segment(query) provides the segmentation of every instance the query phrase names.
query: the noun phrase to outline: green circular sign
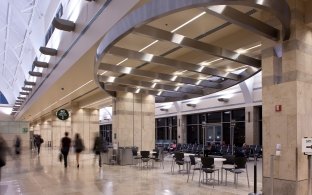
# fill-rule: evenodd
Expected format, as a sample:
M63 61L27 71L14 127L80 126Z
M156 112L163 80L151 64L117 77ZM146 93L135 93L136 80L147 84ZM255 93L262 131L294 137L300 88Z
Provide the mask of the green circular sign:
M69 114L67 110L65 109L62 109L58 110L56 114L59 119L61 120L65 120L69 118Z

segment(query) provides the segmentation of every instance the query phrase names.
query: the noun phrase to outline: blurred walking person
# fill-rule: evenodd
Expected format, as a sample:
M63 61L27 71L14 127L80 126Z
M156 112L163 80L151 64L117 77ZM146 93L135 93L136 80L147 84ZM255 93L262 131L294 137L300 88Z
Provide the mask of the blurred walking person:
M67 168L67 159L70 148L71 143L71 139L68 136L68 132L65 132L65 138L64 136L61 140L61 153L63 154L64 162L64 167Z
M42 135L37 135L35 139L35 144L37 148L38 154L38 158L40 155L40 151L41 145L44 141L41 136Z
M101 154L102 151L103 153L104 146L103 148L104 142L104 141L102 137L97 134L95 138L93 150L95 154L94 163L96 159L96 156L98 156L99 160L99 167L102 167Z
M20 155L21 151L21 147L22 143L21 145L21 139L19 135L16 136L14 147L15 149L15 154L16 156Z
M1 180L1 172L2 166L3 168L6 164L6 158L8 152L11 156L12 155L11 152L11 151L8 146L6 142L0 134L0 182Z
M79 158L80 154L85 148L83 141L80 137L81 136L77 133L76 132L75 138L74 145L76 156L77 169L78 167L79 169Z

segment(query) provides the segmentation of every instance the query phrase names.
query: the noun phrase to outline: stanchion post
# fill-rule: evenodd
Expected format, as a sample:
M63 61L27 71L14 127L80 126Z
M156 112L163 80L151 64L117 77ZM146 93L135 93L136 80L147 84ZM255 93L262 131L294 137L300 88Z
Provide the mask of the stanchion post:
M311 195L311 155L308 155L308 195Z
M274 195L274 157L276 156L272 155L271 156L271 163L270 161L271 165L270 169L272 170L270 170L271 174L271 195Z
M254 164L254 194L258 193L257 192L257 158L255 154L254 161L255 161Z

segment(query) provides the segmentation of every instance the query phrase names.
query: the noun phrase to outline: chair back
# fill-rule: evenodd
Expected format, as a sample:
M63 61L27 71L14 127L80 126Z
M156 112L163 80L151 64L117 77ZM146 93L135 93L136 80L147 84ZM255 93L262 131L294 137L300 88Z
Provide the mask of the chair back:
M245 157L235 157L235 169L245 169L246 167L247 158Z
M134 156L138 156L138 153L137 148L133 147L132 150L132 155Z
M142 158L149 158L150 152L151 151L141 151L140 153Z
M196 163L195 156L193 155L191 155L189 156L190 160L190 164L192 165L196 165Z
M183 161L184 159L184 153L178 152L174 154L176 155L174 156L176 161Z
M214 158L208 156L206 157L201 157L202 167L202 168L206 168L210 169L214 168Z
M223 165L227 164L228 165L234 165L235 163L235 156L233 155L224 155L223 157L227 160L223 162Z

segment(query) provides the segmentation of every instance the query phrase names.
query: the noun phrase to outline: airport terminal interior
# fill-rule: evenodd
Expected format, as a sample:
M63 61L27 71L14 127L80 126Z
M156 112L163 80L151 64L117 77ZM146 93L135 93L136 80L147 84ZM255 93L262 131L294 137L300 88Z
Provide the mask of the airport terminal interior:
M0 195L25 194L29 195L54 194L80 195L84 194L141 195L151 194L176 195L231 195L238 194L311 195L312 115L312 8L312 0L43 0L0 0Z

